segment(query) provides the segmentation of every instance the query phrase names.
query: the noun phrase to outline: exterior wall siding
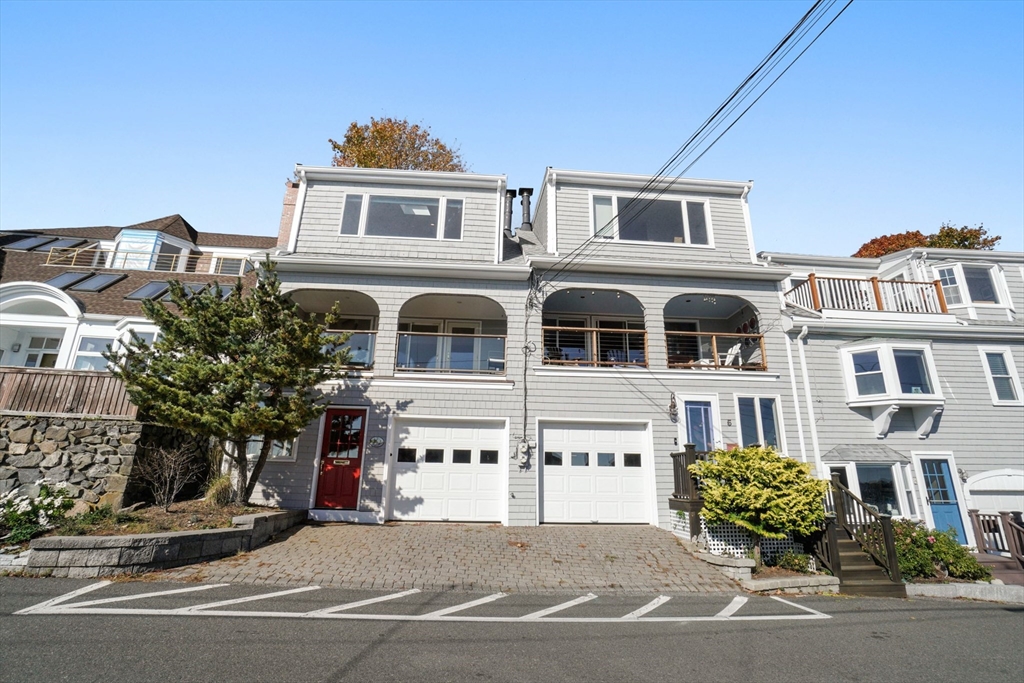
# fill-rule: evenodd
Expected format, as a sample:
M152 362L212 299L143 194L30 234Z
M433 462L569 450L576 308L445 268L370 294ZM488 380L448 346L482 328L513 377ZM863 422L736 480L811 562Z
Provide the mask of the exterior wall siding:
M500 210L496 190L487 190L463 188L441 188L431 191L418 190L402 185L367 185L355 183L335 183L323 181L310 181L307 186L297 238L296 252L302 254L391 259L432 259L461 262L494 262L498 214ZM384 190L397 194L426 197L446 196L465 199L462 239L458 241L372 237L340 236L340 226L345 193L372 193L376 190Z

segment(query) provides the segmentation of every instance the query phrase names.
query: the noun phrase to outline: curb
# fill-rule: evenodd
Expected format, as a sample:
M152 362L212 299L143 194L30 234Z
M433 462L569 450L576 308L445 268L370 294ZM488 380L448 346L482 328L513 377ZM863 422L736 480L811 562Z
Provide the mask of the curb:
M956 598L964 598L976 600L1017 604L1024 604L1024 586L973 583L933 584L918 584L908 583L906 587L907 597L926 597L951 599Z

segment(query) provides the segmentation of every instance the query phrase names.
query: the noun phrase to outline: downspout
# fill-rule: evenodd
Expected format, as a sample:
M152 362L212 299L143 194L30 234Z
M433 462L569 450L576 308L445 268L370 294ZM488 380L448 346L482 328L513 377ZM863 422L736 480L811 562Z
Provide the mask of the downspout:
M796 339L802 374L812 446L812 450L814 455L815 469L819 476L823 478L825 474L822 463L816 426L813 407L813 403L805 354L803 346L803 340L809 332L808 326L804 325Z
M802 461L806 463L807 459L806 445L804 437L799 394L793 361L792 352L792 342L788 333L784 333L786 343L787 359L791 383L791 388L795 409L796 422L799 445Z

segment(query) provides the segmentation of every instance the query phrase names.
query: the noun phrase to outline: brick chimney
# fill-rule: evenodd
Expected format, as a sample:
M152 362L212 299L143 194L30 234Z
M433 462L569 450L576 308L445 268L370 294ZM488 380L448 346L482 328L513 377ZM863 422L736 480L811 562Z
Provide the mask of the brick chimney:
M286 181L282 212L279 229L277 247L281 249L287 249L290 240L296 202L298 193L299 183L294 181Z

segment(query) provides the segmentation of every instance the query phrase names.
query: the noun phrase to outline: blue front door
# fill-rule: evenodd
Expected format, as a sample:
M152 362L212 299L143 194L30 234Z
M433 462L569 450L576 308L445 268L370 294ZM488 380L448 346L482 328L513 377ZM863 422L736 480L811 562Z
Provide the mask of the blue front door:
M955 532L960 543L966 543L967 539L964 528L948 461L944 459L921 460L926 495L932 514L935 528L943 532L951 529Z

